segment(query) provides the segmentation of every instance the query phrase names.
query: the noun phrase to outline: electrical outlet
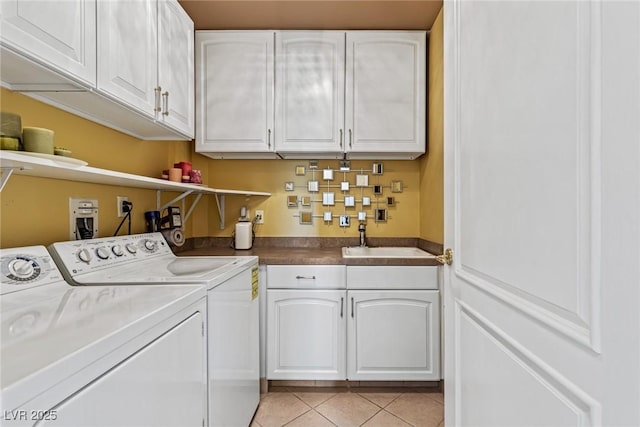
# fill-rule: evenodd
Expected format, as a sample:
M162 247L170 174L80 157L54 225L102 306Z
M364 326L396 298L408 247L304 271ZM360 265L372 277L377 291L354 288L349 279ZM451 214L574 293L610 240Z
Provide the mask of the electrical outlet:
M126 213L123 209L123 202L129 201L128 197L124 196L117 196L117 216L119 217L123 217L127 214Z
M256 224L264 224L264 211L262 210L256 210Z

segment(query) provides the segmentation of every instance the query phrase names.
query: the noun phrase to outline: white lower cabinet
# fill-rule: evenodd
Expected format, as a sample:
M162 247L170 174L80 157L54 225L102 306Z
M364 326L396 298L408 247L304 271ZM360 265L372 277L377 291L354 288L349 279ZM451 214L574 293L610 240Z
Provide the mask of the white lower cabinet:
M322 380L337 380L344 379L346 374L345 343L345 291L337 290L268 290L267 301L267 379Z
M267 378L275 380L343 380L440 381L440 299L436 281L437 267L378 267L368 268L336 266L267 266ZM393 279L384 281L389 289L377 289L379 277L391 277L383 272L387 268L394 272ZM373 288L364 290L367 283Z
M439 292L423 290L398 290L382 291L356 290L347 292L349 308L349 316L347 322L347 378L351 380L439 380L440 330Z

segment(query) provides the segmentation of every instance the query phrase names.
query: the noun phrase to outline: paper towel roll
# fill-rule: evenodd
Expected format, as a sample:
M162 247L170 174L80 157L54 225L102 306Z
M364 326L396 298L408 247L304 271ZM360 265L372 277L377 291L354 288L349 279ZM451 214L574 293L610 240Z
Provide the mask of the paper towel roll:
M23 136L24 151L36 152L54 155L54 131L49 129L33 127L24 127L22 132Z

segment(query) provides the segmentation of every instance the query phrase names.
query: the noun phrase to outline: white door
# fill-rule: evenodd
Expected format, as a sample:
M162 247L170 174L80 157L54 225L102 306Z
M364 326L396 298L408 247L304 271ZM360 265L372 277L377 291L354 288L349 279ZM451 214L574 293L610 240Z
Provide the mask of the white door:
M267 379L316 380L344 380L346 372L345 354L346 304L346 292L338 290L267 290Z
M175 129L180 131L190 138L194 136L195 107L194 68L194 23L176 0L160 0L158 4L158 81L162 89L161 117L163 122Z
M99 1L97 9L98 37L97 49L98 53L98 90L126 104L149 117L155 117L156 97L160 95L155 91L158 81L157 35L157 4L155 0L111 0L107 1Z
M348 310L347 323L347 379L352 380L372 380L415 381L440 380L440 310L439 291L411 290L361 290L351 291L347 293Z
M272 31L196 31L196 113L198 118L196 133L196 151L204 153L242 153L273 152L274 142L273 128L274 116L273 78L274 72L274 35Z
M276 115L277 119L276 150L281 153L302 153L306 152L321 153L325 156L342 158L344 135L344 81L345 35L344 31L283 31L276 34Z
M454 263L445 269L445 425L502 426L603 426L640 425L640 339L639 295L640 261L640 3L607 1L527 2L451 1L445 2L445 246L454 249Z
M421 31L404 32L390 31L356 31L347 33L346 64L346 96L345 100L346 150L351 158L370 153L388 153L387 156L380 154L381 158L414 158L425 152L426 112L426 33Z
M96 32L95 1L85 0L44 1L22 0L3 0L0 4L0 22L2 29L2 42L65 75L69 75L91 86L96 86ZM18 82L33 83L29 80Z

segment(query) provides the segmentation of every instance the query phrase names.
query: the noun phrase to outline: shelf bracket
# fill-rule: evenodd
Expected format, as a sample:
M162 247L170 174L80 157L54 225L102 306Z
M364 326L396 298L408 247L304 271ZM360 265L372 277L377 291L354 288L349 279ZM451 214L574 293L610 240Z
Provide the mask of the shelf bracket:
M202 193L198 194L193 202L184 216L184 222L186 223L191 215L193 211L201 199L202 197Z
M225 196L226 195L222 194L215 193L215 197L219 215L220 217L220 229L224 231L225 225Z
M186 191L182 193L170 201L161 206L160 197L161 190L157 190L157 209L161 212L168 207L181 200L182 200L188 196L193 193L193 190Z
M0 169L0 192L3 190L5 185L15 170L25 170L25 168L23 167L3 167L1 168Z

